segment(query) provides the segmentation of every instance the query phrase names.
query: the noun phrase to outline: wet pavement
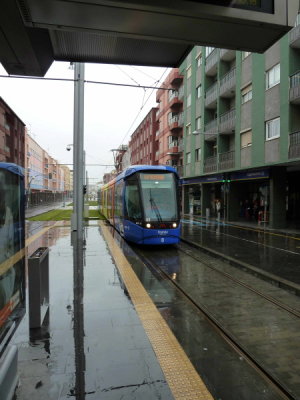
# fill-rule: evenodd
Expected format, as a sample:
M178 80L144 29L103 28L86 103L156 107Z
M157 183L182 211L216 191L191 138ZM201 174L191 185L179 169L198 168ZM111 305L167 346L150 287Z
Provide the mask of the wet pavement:
M299 342L300 320L300 298L219 260L195 250L191 249L184 243L174 248L156 248L155 250L146 248L134 248L142 256L151 261L151 265L157 266L168 274L172 279L189 297L196 304L215 321L228 336L256 362L295 399L300 398L300 349ZM240 388L232 387L231 397L224 396L229 385L214 384L221 391L217 394L222 398L247 398L241 395ZM225 360L215 361L218 366L223 365L229 375L238 368L236 362ZM189 337L194 341L204 334L197 322L194 333L197 338ZM279 302L298 311L298 316L288 312L279 306ZM173 299L168 301L170 310L174 313L176 292ZM250 398L261 399L261 390L255 394L252 387ZM196 322L185 316L184 322L190 325ZM195 357L195 353L188 346L189 341L186 341L188 351ZM180 306L180 313L188 306ZM206 341L205 348L212 349ZM210 369L206 368L205 374L209 375ZM204 330L208 336L209 327ZM244 380L245 387L250 384ZM183 327L182 321L177 325ZM275 304L268 300L276 300ZM176 334L182 335L182 331Z
M208 220L197 218L188 218L186 215L182 222L182 238L187 241L195 245L207 250L219 257L246 268L251 271L288 288L300 294L300 235L295 231L282 231L266 230L260 229L254 225L242 226L235 224L226 224L220 221L214 220Z
M27 312L13 340L19 349L20 386L17 391L17 399L90 399L173 399L172 394L154 352L95 221L87 229L87 245L84 258L83 293L77 298L74 290L73 271L73 253L70 241L70 227L61 225L48 229L52 223L27 222L27 236L37 236L28 249L30 255L37 247L46 246L50 247L50 297L49 320L42 329L29 330ZM124 253L156 306L213 395L214 399L231 400L275 400L283 398L274 385L257 371L249 361L219 335L202 314L159 274L146 268L126 243L121 243ZM167 250L152 251L152 255L165 271L187 289L194 296L202 296L202 300L228 328L232 330L258 354L263 355L263 363L286 375L283 379L294 393L300 393L299 379L281 369L283 361L299 370L297 338L299 334L298 321L285 320L275 306L254 306L256 300L225 283L221 284L211 271L199 273L197 264L191 265L187 258L171 247ZM299 285L299 265L300 245L298 236L289 232L264 232L253 227L230 226L213 221L183 219L183 238L220 256L263 271L273 277ZM271 295L298 309L298 298L273 286L269 288ZM239 278L248 281L257 280L254 284L262 290L267 283L239 270ZM215 259L214 263L222 269L234 268ZM269 342L262 340L267 332L272 336ZM294 337L296 344L291 346L288 337ZM47 229L42 237L38 237L38 231ZM280 337L280 323L285 326ZM242 324L239 319L241 315L246 316ZM220 294L227 300L220 303Z
M173 399L172 395L147 337L142 327L132 304L120 282L117 271L107 250L106 245L99 232L99 226L89 226L87 234L87 243L84 260L83 294L82 301L74 294L73 281L73 254L70 242L70 227L55 227L45 233L42 241L36 241L38 245L45 243L50 244L49 265L50 273L50 295L49 320L42 329L28 330L28 311L18 329L13 341L19 348L19 364L20 384L17 390L17 399L23 400L48 399L68 399L73 397L79 399Z

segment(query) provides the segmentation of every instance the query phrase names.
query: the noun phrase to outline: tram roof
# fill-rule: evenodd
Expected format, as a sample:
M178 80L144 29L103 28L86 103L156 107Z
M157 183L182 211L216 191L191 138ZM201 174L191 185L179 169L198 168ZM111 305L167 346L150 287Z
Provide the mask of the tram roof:
M4 169L9 171L13 173L22 177L24 177L24 168L13 163L10 163L0 162L0 169Z
M121 179L125 179L137 172L142 171L163 171L174 172L177 176L177 171L173 167L160 165L155 166L151 165L135 165L127 168L119 175L116 177L116 181L118 181Z

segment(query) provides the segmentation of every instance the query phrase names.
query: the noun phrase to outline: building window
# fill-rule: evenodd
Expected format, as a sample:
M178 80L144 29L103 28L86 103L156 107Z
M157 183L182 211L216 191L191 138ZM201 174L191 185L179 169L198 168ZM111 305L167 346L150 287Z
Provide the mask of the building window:
M271 140L280 137L280 118L276 118L266 122L266 140Z
M205 50L206 58L212 53L215 48L213 47L206 47L206 52Z
M196 58L196 62L197 68L200 68L202 64L202 54L199 54Z
M190 93L187 97L187 107L190 107L191 105L191 95Z
M199 148L195 150L195 160L196 162L201 161L201 148Z
M190 153L186 153L186 164L190 164L191 162L191 153L189 152Z
M190 65L186 70L187 75L187 79L189 79L190 78L192 74L192 69Z
M202 88L200 84L196 89L196 97L198 100L201 96Z
M242 88L241 95L241 103L243 104L251 100L252 100L252 84L249 85L243 89Z
M243 60L248 57L251 53L252 52L244 51L242 53L242 60Z
M245 148L251 146L252 146L252 131L250 130L246 132L243 132L241 135L241 148Z
M189 125L186 125L186 135L190 135L191 133L191 124L187 124Z
M266 72L266 89L268 89L280 83L280 64L278 64L276 65Z
M196 118L195 123L196 130L200 130L201 128L201 117L197 117L199 118Z

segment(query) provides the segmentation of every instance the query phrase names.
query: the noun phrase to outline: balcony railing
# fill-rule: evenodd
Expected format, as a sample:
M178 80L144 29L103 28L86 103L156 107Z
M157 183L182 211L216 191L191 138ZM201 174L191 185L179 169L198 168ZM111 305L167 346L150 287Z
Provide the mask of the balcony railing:
M215 84L208 88L205 94L205 106L208 108L214 108L216 107L216 103L218 91L218 85L216 82Z
M295 26L290 32L289 40L290 44L291 47L296 48L300 48L300 25Z
M217 119L211 121L205 125L205 140L210 140L215 139L216 136L218 132L218 123Z
M234 168L235 164L235 151L228 151L230 152L220 153L219 156L219 169L222 170Z
M235 129L235 121L236 113L235 109L233 109L221 115L220 117L219 132L222 133L229 133L231 134Z
M211 156L213 157L209 157L204 160L204 172L207 173L213 172L217 171L217 156Z
M174 147L178 147L178 141L174 141L170 143L169 142L168 147L169 149Z
M206 63L205 68L206 75L208 75L212 76L216 75L218 59L218 49L214 49L209 55L206 59Z
M295 132L291 134L290 133L290 137L289 154L289 159L296 158L300 157L300 132Z
M289 94L290 102L294 104L300 104L300 71L298 71L298 72L291 76L290 79L290 92Z
M170 89L169 94L169 101L171 101L175 98L179 96L179 92L176 90L171 91Z
M220 84L220 96L229 98L234 96L235 94L236 80L236 68L234 68L231 70L221 79Z
M231 61L235 59L236 55L236 54L235 50L224 49L220 49L220 59L224 60L225 61Z

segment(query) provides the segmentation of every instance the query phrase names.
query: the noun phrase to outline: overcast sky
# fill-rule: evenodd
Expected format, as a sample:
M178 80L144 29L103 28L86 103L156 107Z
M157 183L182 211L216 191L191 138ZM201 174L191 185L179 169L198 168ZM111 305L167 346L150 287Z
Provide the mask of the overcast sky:
M67 145L73 142L73 109L74 87L73 82L4 78L0 77L0 95L26 125L33 138L60 163L72 163L72 151L66 151ZM152 107L156 106L155 96L156 90L85 83L85 145L87 164L113 164L112 149L128 143L131 134ZM155 86L159 80L163 82L169 71L165 68L120 66L110 65L85 64L85 80L100 81L136 85ZM74 71L69 69L69 63L61 62L54 62L45 77L73 79ZM91 183L102 179L103 173L111 171L113 167L91 167L87 167ZM0 75L7 75L4 69L0 63Z

